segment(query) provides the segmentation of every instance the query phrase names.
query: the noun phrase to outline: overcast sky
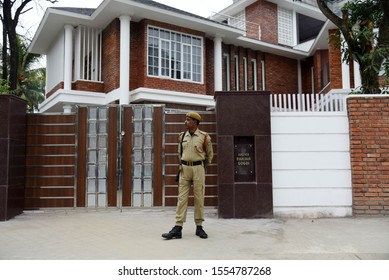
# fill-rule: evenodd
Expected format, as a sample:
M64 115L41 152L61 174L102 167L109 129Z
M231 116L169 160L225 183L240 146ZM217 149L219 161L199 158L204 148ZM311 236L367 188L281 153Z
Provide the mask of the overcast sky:
M21 34L27 35L31 39L34 35L38 27L46 8L51 6L62 7L72 7L93 8L97 8L99 4L103 2L103 0L59 0L57 4L52 4L44 0L35 0L30 3L28 7L34 8L21 16L20 23L22 27L17 31ZM210 16L213 12L217 12L232 4L233 0L155 0L158 2L183 10L205 17Z

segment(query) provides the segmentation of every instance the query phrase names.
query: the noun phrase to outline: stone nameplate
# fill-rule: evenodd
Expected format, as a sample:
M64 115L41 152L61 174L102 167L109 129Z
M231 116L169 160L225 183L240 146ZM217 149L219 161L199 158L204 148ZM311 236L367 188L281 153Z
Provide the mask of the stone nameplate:
M235 182L251 182L255 181L255 156L254 137L234 137L234 168Z

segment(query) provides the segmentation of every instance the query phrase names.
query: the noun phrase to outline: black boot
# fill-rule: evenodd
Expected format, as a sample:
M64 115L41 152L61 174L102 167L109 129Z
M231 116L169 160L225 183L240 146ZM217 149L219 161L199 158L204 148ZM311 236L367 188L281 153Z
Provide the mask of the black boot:
M168 233L164 233L163 232L162 237L169 240L174 238L179 239L183 238L182 237L182 226L174 226Z
M196 228L196 232L195 234L201 238L204 239L208 238L208 237L207 233L203 230L202 226L197 226Z

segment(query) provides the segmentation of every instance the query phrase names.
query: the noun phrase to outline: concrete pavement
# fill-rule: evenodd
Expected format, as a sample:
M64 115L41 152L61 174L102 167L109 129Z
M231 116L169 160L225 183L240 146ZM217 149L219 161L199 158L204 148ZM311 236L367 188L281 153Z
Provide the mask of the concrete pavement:
M218 219L216 209L207 207L204 228L209 235L209 239L201 239L194 234L193 211L188 211L187 222L184 226L182 239L164 240L161 234L170 230L174 224L174 208L135 209L82 210L56 210L28 211L6 222L0 222L0 260L114 260L127 259L150 260L235 260L251 259L274 260L355 260L359 259L376 260L389 260L389 217L364 217L305 219Z

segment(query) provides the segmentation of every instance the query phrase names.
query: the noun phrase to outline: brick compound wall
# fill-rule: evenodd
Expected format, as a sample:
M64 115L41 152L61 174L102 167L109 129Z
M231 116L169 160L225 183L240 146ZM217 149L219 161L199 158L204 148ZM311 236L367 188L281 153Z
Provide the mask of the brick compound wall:
M350 143L353 193L353 209L354 215L389 215L389 96L373 95L364 96L359 95L348 97L348 108L350 131Z

